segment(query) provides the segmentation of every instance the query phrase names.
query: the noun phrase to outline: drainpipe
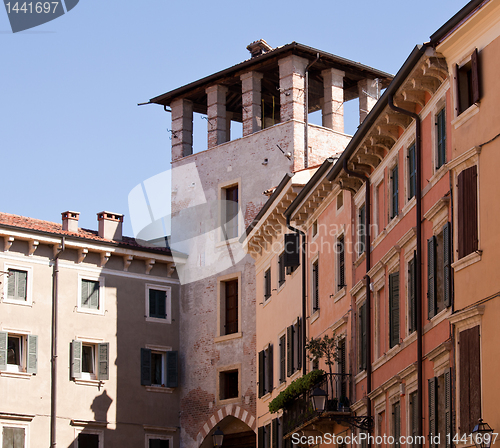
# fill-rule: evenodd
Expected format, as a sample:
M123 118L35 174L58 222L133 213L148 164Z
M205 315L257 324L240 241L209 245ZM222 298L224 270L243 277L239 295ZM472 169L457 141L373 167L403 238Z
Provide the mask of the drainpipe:
M306 351L305 347L306 343L306 234L302 231L294 227L290 223L290 216L287 216L287 228L298 234L302 236L301 248L302 260L302 327L302 369L303 375L307 374L306 363Z
M56 417L57 381L57 341L58 319L58 279L59 267L58 260L65 248L65 240L63 236L61 243L61 249L55 254L53 262L53 273L52 296L52 335L51 358L51 411L50 420L51 424L50 437L50 444L51 448L56 447Z
M417 324L417 372L418 410L417 414L418 418L418 436L423 435L423 398L422 394L423 388L423 374L422 345L423 341L422 316L422 253L422 231L421 227L422 219L421 176L421 124L420 115L401 108L394 105L392 92L388 98L388 103L391 109L395 111L415 119L416 127L415 145L416 161L416 234L417 241L416 252L416 302Z
M309 69L318 61L320 56L318 52L315 60L308 64L305 70L305 122L304 143L305 147L304 148L304 168L308 168L309 163L308 160L308 113L309 103L308 99L309 83Z
M349 169L347 165L347 159L345 159L343 163L343 170L349 175L361 179L365 184L365 242L364 240L366 259L366 273L365 277L366 285L366 307L368 315L367 318L367 326L366 330L367 336L367 411L368 422L372 420L371 401L368 395L372 392L372 363L371 348L372 344L371 339L371 293L370 286L371 280L368 274L371 268L371 250L370 246L371 242L371 235L370 231L371 227L371 206L370 183L369 177L362 173L358 173ZM372 445L371 444L370 438L368 438L368 446Z

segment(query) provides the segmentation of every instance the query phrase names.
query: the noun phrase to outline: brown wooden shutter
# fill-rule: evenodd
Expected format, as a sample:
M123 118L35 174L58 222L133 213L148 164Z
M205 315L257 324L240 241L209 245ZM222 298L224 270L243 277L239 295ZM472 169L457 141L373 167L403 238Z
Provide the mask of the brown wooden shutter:
M410 396L411 428L411 434L413 437L415 441L418 434L418 392L413 392ZM417 448L418 444L414 442L412 446Z
M264 448L264 427L259 427L258 430L258 448Z
M401 418L400 403L398 402L393 405L393 421L394 429L393 433L394 439L394 445L392 445L396 448L400 448L401 424Z
M233 280L231 281L225 282L225 314L226 318L225 327L225 335L236 333L238 332L238 280Z
M344 236L342 235L338 240L339 250L339 254L338 258L339 264L339 279L338 290L342 289L345 285L345 257L344 240Z
M478 248L478 231L477 208L477 166L475 165L463 171L458 175L458 245L459 259L477 250Z
M286 337L285 335L280 338L279 346L280 358L280 376L279 381L280 383L285 381L286 377Z
M171 388L178 387L178 351L166 351L166 361L167 365L166 376L166 386Z
M284 263L285 267L293 268L300 265L300 235L297 233L291 233L289 234L285 234L284 239L285 248L284 255Z
M272 420L272 448L277 448L279 447L279 443L278 430L279 421L277 418Z
M438 398L437 394L438 388L437 379L438 378L434 377L428 380L428 396L429 418L429 444L431 448L435 448L437 444L433 443L433 436L437 436L437 421L438 417L437 412Z
M477 47L471 55L471 66L472 74L471 72L472 80L472 103L478 103L480 99L480 90L479 75L478 56L478 52Z
M408 297L409 319L409 333L416 331L416 293L416 261L415 250L414 253L414 258L408 262Z
M315 311L319 309L319 274L318 272L319 264L317 260L313 265L313 270L312 274L313 280L313 311Z
M298 316L297 321L295 333L296 345L296 370L300 370L302 366L302 350L303 346L302 335L302 330L301 326L302 324L300 316L299 318Z
M445 396L444 403L444 429L445 435L452 434L452 403L451 405L452 397L451 374L451 369L447 369L444 374L444 392ZM451 448L451 444L449 438L445 436L445 448Z
M259 398L265 395L265 351L263 350L259 352L258 358L259 364L258 368L259 374Z
M399 272L389 275L389 289L390 333L390 346L391 348L398 344L399 344L400 334L400 324L399 289Z
M141 385L151 386L151 349L141 348Z
M470 329L460 332L459 338L460 350L459 348L460 360L459 364L460 368L460 431L462 434L471 433L478 420L481 416L481 388L480 365L480 340L479 325Z
M436 236L432 236L427 242L428 246L427 256L428 264L428 268L427 272L428 276L428 287L427 291L428 305L428 318L429 320L436 315L436 291L437 287L436 264Z
M287 346L287 376L291 376L293 373L293 350L293 326L289 326L288 328L287 326L287 342L286 340Z
M274 386L273 382L274 374L273 368L274 364L273 353L273 346L271 343L268 348L267 359L267 372L268 374L266 392L270 392L272 391Z
M444 281L444 301L445 307L451 306L452 285L451 276L452 251L451 250L451 223L449 222L443 227L443 247L444 255L443 253Z
M367 366L367 345L366 347L367 339L367 320L366 303L363 303L359 309L359 314L360 336L360 370L366 370Z

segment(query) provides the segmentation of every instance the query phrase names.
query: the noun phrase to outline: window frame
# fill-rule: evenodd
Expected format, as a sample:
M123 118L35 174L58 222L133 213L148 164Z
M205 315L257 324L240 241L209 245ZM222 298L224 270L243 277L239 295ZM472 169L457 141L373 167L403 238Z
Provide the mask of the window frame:
M265 303L271 299L272 295L272 275L271 266L268 266L268 268L264 270L263 281L263 297L264 303Z
M29 434L30 436L29 429L29 424L25 423L19 423L15 421L9 420L0 420L0 446L4 447L3 446L3 429L5 428L24 429L24 448L28 448L30 446Z
M218 225L219 229L218 234L218 243L223 244L235 242L239 240L239 235L244 228L244 223L241 208L242 201L241 184L242 186L241 178L237 178L223 183L219 183L218 188L219 209L218 218ZM226 190L237 186L238 190L238 206L236 236L226 240L225 237L223 228L226 221L226 211L224 207L226 199Z
M149 448L149 441L152 440L167 440L169 443L169 448L173 448L173 436L168 435L164 435L148 433L145 436L145 448Z
M148 322L154 322L166 324L171 324L172 320L171 311L171 293L172 295L171 287L169 286L147 283L145 286L145 320ZM166 317L164 318L154 317L150 316L150 305L149 294L150 290L165 291L166 293L165 302Z
M285 257L285 253L283 250L278 256L278 290L280 290L284 285L286 281L286 276Z
M79 446L78 439L79 435L83 433L83 434L98 435L99 439L98 446L99 444L99 448L104 448L104 430L85 427L85 428L81 427L83 428L75 428L75 434L74 445L73 443L74 448L78 448Z
M367 231L366 226L366 205L364 201L357 209L357 221L356 242L357 244L356 257L359 258L366 252L365 248Z
M234 403L241 401L242 394L242 390L241 371L242 373L241 363L229 365L217 368L216 394L216 405L222 405ZM221 398L221 374L225 373L237 370L238 374L238 393L237 397L231 398Z
M414 142L407 146L407 196L405 202L410 202L416 195L417 173L416 164L417 166L416 153L416 143ZM412 164L412 156L413 158L413 167Z
M98 276L86 275L78 274L78 284L77 307L77 312L81 313L90 314L104 315L105 311L105 280L104 276ZM88 308L82 306L82 281L91 281L99 283L99 305L97 309Z
M5 369L1 369L1 376L20 376L24 377L33 375L37 373L38 365L38 336L25 331L3 328L1 333L6 335L6 350ZM9 337L14 337L19 338L19 364L8 364L8 341ZM34 356L34 365L29 366L30 361L29 356ZM30 353L31 345L29 344L34 344L34 352Z
M466 112L479 103L481 95L481 86L479 68L479 53L477 48L476 48L459 63L455 65L455 98L456 102L455 111L455 117L458 117ZM470 70L471 75L470 86L467 80L467 92L462 92L463 88L463 73L468 74ZM468 95L467 108L462 102L462 93ZM470 63L470 69L467 68Z
M10 270L20 271L24 271L27 273L26 292L26 300L21 300L9 298L8 293L8 276L5 276L4 287L4 292L3 296L2 303L12 304L26 306L33 306L32 293L33 271L32 266L27 266L11 263L5 262L3 270L7 272Z
M106 342L102 339L82 337L77 337L71 341L70 366L70 374L71 380L78 384L78 383L85 384L91 382L91 383L108 381L110 376L110 343ZM92 347L92 362L93 372L83 372L83 346ZM107 356L106 363L106 373L102 375L99 374L100 368L100 346L107 346L106 351ZM74 371L75 355L74 356L75 343L81 343L82 350L80 356L80 373Z
M221 342L230 339L237 338L242 336L242 274L241 271L224 275L217 278L217 327L214 342ZM225 288L224 284L229 281L232 281L237 279L238 283L238 300L237 304L238 308L238 329L236 333L226 334L223 329L225 325L225 315L226 303Z
M446 110L446 101L444 104L440 104L438 111L434 114L435 130L435 151L434 172L438 171L441 168L447 163L447 139L448 135L447 128L447 123L446 119L447 115ZM440 128L444 126L444 135L440 135ZM440 123L440 117L442 117L442 123ZM442 161L441 159L442 154Z
M172 349L172 347L166 346L161 346L150 344L146 344L141 349L140 370L141 368L141 386L145 386L147 391L159 392L173 390L173 388L178 387L179 366L178 352ZM161 377L162 375L162 384L153 383L152 354L160 354L162 358L161 364L162 368ZM168 357L169 352L174 356L176 362L175 385L169 385L168 368L169 370ZM143 376L144 362L143 356L149 353L149 380Z

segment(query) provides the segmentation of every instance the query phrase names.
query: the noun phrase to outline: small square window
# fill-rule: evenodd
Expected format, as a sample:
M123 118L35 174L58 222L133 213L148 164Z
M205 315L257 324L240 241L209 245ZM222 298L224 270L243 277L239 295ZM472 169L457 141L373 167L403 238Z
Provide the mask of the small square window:
M2 448L25 448L26 444L26 428L13 426L0 426L2 444Z
M99 297L99 281L93 280L81 279L81 302L80 304L81 308L93 310L99 310L100 306Z
M169 287L157 285L147 284L145 294L145 315L146 321L171 324L171 291Z
M239 374L238 370L233 370L229 371L220 372L220 383L219 387L220 397L221 400L236 398L239 396Z
M88 380L109 380L109 343L100 343L86 342L79 340L73 340L71 346L71 376L73 379Z
M14 269L8 269L8 289L7 298L12 300L27 301L27 283L28 275L27 271L20 270Z
M151 438L149 439L148 448L169 448L169 440L154 438L156 439Z
M141 348L141 385L147 386L164 387L178 387L178 352L157 347L155 348Z

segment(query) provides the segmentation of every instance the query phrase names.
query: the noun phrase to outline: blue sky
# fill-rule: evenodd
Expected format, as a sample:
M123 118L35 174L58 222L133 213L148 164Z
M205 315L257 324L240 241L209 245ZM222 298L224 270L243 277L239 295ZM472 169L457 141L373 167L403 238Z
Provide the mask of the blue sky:
M312 2L255 0L251 2L220 1L108 0L81 0L74 9L58 19L28 31L12 34L5 9L0 9L0 71L1 87L0 102L1 188L0 211L59 222L63 210L80 211L80 226L97 229L96 213L106 210L125 214L124 234L132 235L127 199L129 192L138 184L170 167L170 115L157 105L137 106L153 97L248 59L246 45L262 37L273 47L296 41L392 73L398 70L415 45L427 41L432 33L466 4L465 0L421 0L417 2L389 0L316 1ZM195 127L206 126L206 121L196 116ZM354 132L353 125L348 125L346 132Z

